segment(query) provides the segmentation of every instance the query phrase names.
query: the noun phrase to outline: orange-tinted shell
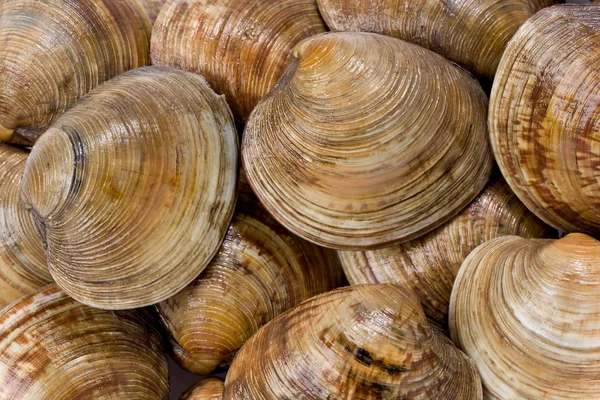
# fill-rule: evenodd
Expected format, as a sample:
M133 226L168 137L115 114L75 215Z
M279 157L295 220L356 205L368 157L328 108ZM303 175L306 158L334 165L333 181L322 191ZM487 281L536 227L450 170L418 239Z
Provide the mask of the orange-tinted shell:
M222 400L223 396L224 388L224 383L222 379L216 378L207 378L200 381L183 394L180 400Z

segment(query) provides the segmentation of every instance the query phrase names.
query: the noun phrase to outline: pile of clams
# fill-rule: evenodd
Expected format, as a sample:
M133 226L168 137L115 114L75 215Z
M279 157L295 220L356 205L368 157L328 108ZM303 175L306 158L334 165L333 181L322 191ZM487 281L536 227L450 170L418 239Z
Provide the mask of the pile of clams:
M512 399L600 399L600 90L600 5L563 3L557 0L0 0L0 400L132 400ZM172 386L183 368L197 378Z

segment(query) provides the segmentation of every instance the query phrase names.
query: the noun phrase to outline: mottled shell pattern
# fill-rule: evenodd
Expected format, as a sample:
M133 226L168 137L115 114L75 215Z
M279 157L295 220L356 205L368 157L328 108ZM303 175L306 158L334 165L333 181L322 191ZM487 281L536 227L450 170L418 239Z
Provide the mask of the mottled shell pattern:
M212 378L207 378L200 381L183 394L180 400L223 400L224 384L223 380L219 378L211 377Z
M480 246L469 255L460 270L452 293L449 321L452 338L475 362L486 390L486 399L600 399L600 335L600 242L584 234L571 234L559 240L526 239L512 236L494 239Z
M286 399L309 400L336 399L374 400L379 399L401 399L476 400L482 398L481 382L472 362L445 337L430 326L415 295L408 289L396 285L383 284L353 286L335 290L308 300L265 325L239 352L230 369L226 379L224 399L246 400Z
M199 375L209 375L216 367L229 365L239 348L262 326L283 312L316 295L338 287L342 281L343 273L335 252L318 247L291 234L284 229L264 210L247 185L242 179L236 213L218 253L199 277L182 291L157 306L164 323L173 343L174 358L185 368Z
M316 0L168 0L160 14L152 34L152 65L168 66L202 74L217 93L224 94L236 118L244 122L258 102L272 89L284 70L291 50L301 40L326 31L326 27L318 11Z
M486 122L487 98L478 83L467 72L429 50L397 39L371 33L328 33L303 41L294 48L291 63L275 89L255 107L244 132L243 161L250 184L268 211L285 227L300 236L322 246L340 249L359 250L384 247L421 236L447 221L471 202L484 187L491 173L492 157L488 142Z
M88 307L70 298L54 284L7 307L0 315L0 397L4 400L44 399L61 400L113 400L117 399L140 400L167 400L169 396L168 367L160 333L156 326L155 316L146 310L121 311L113 312Z
M515 235L529 238L556 237L556 233L530 212L518 199L498 173L475 200L456 217L427 235L402 244L382 249L363 252L340 251L339 255L346 275L352 284L380 283L397 283L411 288L417 295L428 317L435 323L442 327L446 327L450 297L454 280L462 263L469 253L482 243L500 236Z
M379 0L318 0L320 10L328 26L335 31L360 31L384 34L414 43L436 52L448 59L457 62L475 74L492 79L508 42L522 24L535 13L544 7L556 4L557 0Z
M223 98L215 94L200 76L168 68L146 67L128 72L96 88L57 120L35 145L27 162L21 186L25 201L29 204L41 230L46 247L50 272L60 287L77 300L91 306L108 309L126 309L149 305L167 299L185 287L205 268L219 248L234 212L238 164L238 141L231 113Z
M582 232L596 235L600 234L600 182L597 177L600 157L600 93L597 89L600 75L600 7L565 5L543 10L524 24L509 45L500 65L491 96L489 121L491 141L498 165L512 189L529 209L549 224L565 232Z
M36 230L33 219L22 203L20 197L19 184L23 174L28 155L27 151L5 144L0 143L0 310L17 299L38 289L52 282L52 278L48 270L41 240Z
M128 70L150 64L150 36L153 22L164 1L160 0L2 0L0 4L0 94L0 141L30 145L70 106L96 86Z

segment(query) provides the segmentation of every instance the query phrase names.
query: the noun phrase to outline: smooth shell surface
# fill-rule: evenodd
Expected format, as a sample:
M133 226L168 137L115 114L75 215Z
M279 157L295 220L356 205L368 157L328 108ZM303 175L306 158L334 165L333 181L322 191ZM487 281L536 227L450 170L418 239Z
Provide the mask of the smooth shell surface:
M254 107L273 87L283 72L292 47L303 39L327 31L318 10L316 0L169 0L163 9L153 30L152 39L152 64L174 67L203 75L217 93L224 94L237 119L245 121Z
M32 292L52 282L52 278L48 270L47 264L40 237L36 231L33 218L23 205L20 198L19 183L22 177L29 152L8 145L0 143L0 309L21 297Z
M0 140L20 144L31 144L67 109L78 99L100 84L128 70L150 64L150 39L152 24L164 0L5 0L0 2L0 95Z
M556 4L556 0L400 0L318 0L320 10L328 26L335 31L363 31L383 34L418 44L460 64L478 75L492 79L508 42L522 24L541 8Z
M478 83L465 71L427 49L389 37L366 33L328 33L306 40L295 47L293 60L275 89L256 107L244 132L243 161L250 184L270 213L289 230L308 240L326 247L355 250L383 247L423 235L455 216L483 189L491 172L492 158L487 136L486 119L487 98Z
M471 361L452 345L450 341L429 325L417 299L410 290L399 286L383 284L379 285L361 285L339 289L313 298L280 316L262 328L239 352L226 378L224 399L251 400L278 399L317 400L326 399L447 399L476 400L482 397L480 380Z
M224 385L224 381L218 378L207 378L202 380L193 386L187 391L183 395L179 400L223 400Z
M38 399L67 400L114 400L118 399L139 400L165 400L169 399L168 367L162 343L162 339L150 312L143 310L113 312L90 308L71 299L55 285L52 285L11 305L0 314L0 398L5 400Z
M383 249L364 252L339 252L346 276L352 284L380 283L397 283L411 288L417 295L427 315L434 323L446 327L449 301L454 280L462 263L469 253L482 243L500 236L513 235L531 238L548 237L556 233L535 216L521 203L501 177L497 176L473 202L457 216L432 232L417 239L398 245Z
M529 209L549 224L565 232L583 232L596 235L600 234L600 183L598 169L600 157L600 34L600 7L565 5L543 10L525 24L511 42L504 56L492 91L489 120L491 141L498 165L510 186Z
M459 272L452 294L449 319L452 338L474 361L487 391L486 398L494 399L600 399L600 335L600 246L600 242L582 234L571 234L559 240L531 240L515 237L498 238L481 245L469 255Z
M150 305L170 297L185 287L205 268L216 252L226 232L234 211L238 161L238 142L232 116L223 98L215 94L198 75L167 68L146 67L128 72L95 89L67 112L36 143L28 160L22 182L22 192L40 226L46 246L50 271L60 287L77 300L95 307L111 309L125 309Z
M317 247L289 233L270 217L251 193L250 188L242 182L235 216L219 251L206 269L195 281L178 294L159 304L158 309L173 343L174 358L185 368L199 375L209 375L216 367L229 365L237 351L259 328L278 315L309 298L337 287L341 284L343 273L335 252Z

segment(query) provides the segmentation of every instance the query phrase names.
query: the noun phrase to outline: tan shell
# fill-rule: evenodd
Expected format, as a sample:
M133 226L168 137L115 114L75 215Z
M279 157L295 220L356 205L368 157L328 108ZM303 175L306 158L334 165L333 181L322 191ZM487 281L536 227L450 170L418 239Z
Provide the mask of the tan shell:
M600 335L600 247L600 242L582 234L571 234L559 240L531 240L515 237L505 237L492 240L480 246L470 254L459 271L452 294L449 320L452 337L475 362L487 391L487 399L600 399Z
M340 286L343 275L336 253L320 248L290 234L271 218L254 197L247 185L242 182L235 216L218 253L203 273L190 285L181 292L158 305L160 314L173 342L174 357L179 364L190 371L200 375L210 374L217 367L229 364L238 350L259 328L278 315L313 296Z
M491 140L500 169L511 187L527 207L545 222L565 232L583 232L600 235L600 183L598 179L598 160L600 156L600 133L597 122L600 115L600 92L596 89L600 73L600 7L565 5L543 10L525 24L511 42L503 59L493 88L489 119Z
M476 400L482 397L480 380L471 361L451 344L449 340L429 325L416 296L408 289L394 285L383 284L346 287L310 299L267 324L240 350L229 371L226 379L224 399L245 400L285 399L308 400L337 399L428 399Z
M19 183L22 177L28 155L27 151L16 148L9 145L0 143L0 310L17 299L38 289L52 282L52 278L48 270L46 259L39 236L34 225L33 219L22 203L19 194Z
M500 236L511 235L534 238L539 237L556 237L556 233L526 209L501 177L496 176L479 196L457 216L432 232L417 239L398 245L383 249L364 252L339 252L346 276L352 284L379 283L397 283L411 288L417 295L428 317L435 323L442 327L446 326L450 296L454 280L462 263L471 251L484 242Z
M150 305L170 297L185 287L204 269L217 251L233 215L238 164L238 142L232 116L224 100L213 92L200 76L168 68L146 67L126 73L95 89L59 118L35 145L28 160L22 182L22 191L40 225L46 243L50 272L60 287L77 300L95 307L110 309L125 309Z
M200 381L183 394L180 400L220 400L223 398L224 384L223 380L219 378L212 378L207 378Z
M351 250L361 250L387 246L423 235L450 219L466 206L484 187L491 171L492 159L486 132L486 97L478 83L465 71L426 49L390 37L365 33L329 33L304 41L293 50L294 58L278 85L257 107L250 118L244 133L243 160L249 182L268 211L284 226L301 237L323 246Z
M174 67L203 75L217 93L224 94L236 118L244 122L255 106L273 87L283 72L292 47L303 39L327 31L326 27L318 11L316 0L169 0L161 13L153 30L152 39L152 64Z
M0 104L0 140L20 144L31 144L67 109L77 100L99 84L128 70L149 64L150 38L153 21L165 0L46 0L42 1L2 0L0 4Z
M71 299L54 284L22 299L4 310L0 315L0 399L103 400L127 399L132 400L165 400L169 399L168 365L163 350L162 339L151 314L145 310L111 312L88 307Z
M492 79L508 42L522 24L541 8L556 4L556 0L397 0L318 0L320 10L328 26L335 31L363 31L383 34L412 42L436 52L481 76Z

